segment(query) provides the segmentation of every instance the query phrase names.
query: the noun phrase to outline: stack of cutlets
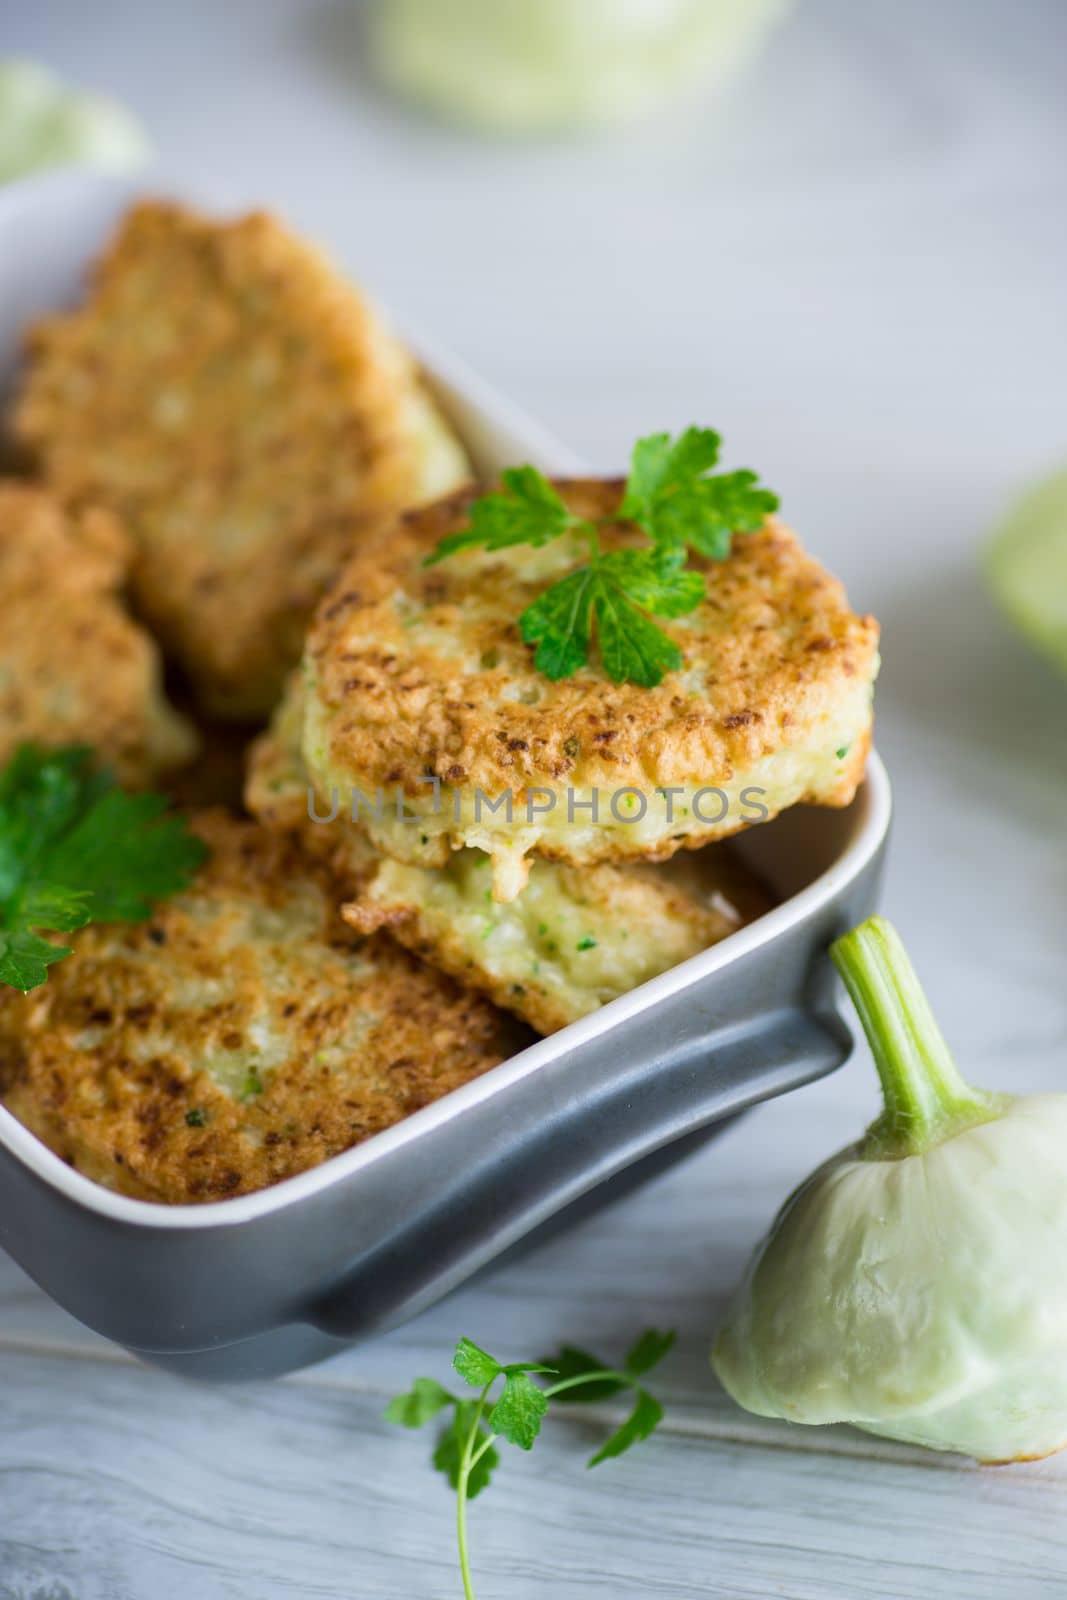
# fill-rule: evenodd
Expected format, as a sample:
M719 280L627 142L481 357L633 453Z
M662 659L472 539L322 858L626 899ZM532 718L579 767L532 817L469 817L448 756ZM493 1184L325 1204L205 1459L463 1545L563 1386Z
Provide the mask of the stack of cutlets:
M768 908L766 894L716 840L800 802L845 806L861 781L870 740L878 628L850 611L843 590L775 519L736 540L726 562L703 561L707 597L696 610L665 628L684 653L684 667L653 688L614 683L595 665L555 683L538 672L515 619L545 585L583 558L563 541L544 550L467 550L427 566L440 541L466 528L476 490L467 488L405 515L353 554L316 612L301 667L251 759L246 802L267 827L297 828L350 891L345 920L363 932L386 926L399 941L545 1032L557 1029L714 943ZM572 515L607 525L621 498L621 484L597 480L555 484ZM601 536L623 542L625 528Z
M139 925L83 929L40 991L0 991L0 1083L7 1106L60 1155L99 1182L159 1202L197 1202L258 1189L340 1152L500 1062L537 1032L553 1032L720 940L770 907L768 893L717 840L798 802L847 805L862 777L870 732L878 631L779 522L737 538L727 561L706 564L707 600L668 627L686 662L653 690L609 681L595 665L558 684L539 675L514 621L546 578L530 551L465 552L432 569L423 563L442 537L465 526L476 491L465 452L410 359L366 301L318 254L265 214L221 225L170 204L142 204L129 213L97 268L83 306L34 327L9 428L37 480L0 485L0 590L9 622L0 638L0 756L23 742L86 743L129 784L219 797L215 759L272 716L249 745L244 798L192 816L212 854L192 885ZM599 517L618 506L619 484L591 480L557 485L572 512Z

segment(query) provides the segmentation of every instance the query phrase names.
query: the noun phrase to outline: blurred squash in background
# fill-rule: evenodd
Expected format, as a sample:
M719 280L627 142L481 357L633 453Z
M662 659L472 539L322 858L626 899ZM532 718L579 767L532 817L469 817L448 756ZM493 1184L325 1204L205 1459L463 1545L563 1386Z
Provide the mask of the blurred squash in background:
M1008 616L1034 647L1062 671L1067 672L1067 468L1033 487L1013 508L986 552L986 570L991 589Z
M390 87L441 115L488 130L532 133L627 121L645 115L681 88L717 84L752 54L771 26L785 11L790 0L377 0L372 41L379 74Z
M73 90L48 69L31 61L0 59L0 183L10 182L45 169L84 164L110 171L127 171L142 165L149 156L149 144L135 118L109 97Z

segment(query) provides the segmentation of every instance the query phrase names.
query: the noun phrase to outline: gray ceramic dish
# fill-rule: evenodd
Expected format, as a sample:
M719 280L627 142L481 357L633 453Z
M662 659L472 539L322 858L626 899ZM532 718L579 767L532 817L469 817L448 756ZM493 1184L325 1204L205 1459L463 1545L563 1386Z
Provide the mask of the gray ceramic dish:
M157 1364L209 1379L259 1376L297 1368L426 1307L496 1257L620 1176L686 1151L729 1115L829 1072L847 1060L852 1040L837 1013L827 943L874 908L890 815L889 781L876 755L854 805L840 812L800 808L745 835L738 847L783 897L776 909L730 939L553 1036L347 1154L265 1192L198 1207L162 1207L117 1196L74 1173L0 1108L0 1244L64 1307L90 1326ZM65 176L18 186L0 197L0 372L11 371L20 329L31 315L68 300L128 191L111 182ZM571 454L436 352L426 358L434 381L483 469L527 459L564 474L581 469Z

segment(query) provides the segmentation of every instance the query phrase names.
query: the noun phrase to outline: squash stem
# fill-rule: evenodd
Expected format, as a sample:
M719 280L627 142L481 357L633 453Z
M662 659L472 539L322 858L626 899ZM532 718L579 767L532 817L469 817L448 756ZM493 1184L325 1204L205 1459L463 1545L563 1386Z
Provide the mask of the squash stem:
M881 1083L885 1110L868 1131L864 1152L883 1158L921 1153L964 1129L998 1116L1009 1098L972 1089L961 1076L937 1023L901 939L889 922L876 915L833 943L829 952L854 1003L872 1052Z

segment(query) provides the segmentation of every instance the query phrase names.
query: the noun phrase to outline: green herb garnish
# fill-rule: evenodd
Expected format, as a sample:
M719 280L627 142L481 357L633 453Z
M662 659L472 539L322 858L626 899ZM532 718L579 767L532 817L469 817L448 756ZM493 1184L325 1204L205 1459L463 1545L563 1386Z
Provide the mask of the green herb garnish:
M247 1070L241 1090L240 1099L247 1100L256 1097L263 1093L264 1084L258 1068L254 1065Z
M184 888L208 852L179 816L164 816L169 801L156 794L126 794L107 771L95 768L88 748L72 747L49 751L27 743L16 752L0 775L0 983L26 991L45 983L48 967L72 952L44 938L42 932L67 932L93 922L137 922L149 916L153 902Z
M590 1468L621 1454L651 1434L663 1417L663 1408L639 1380L666 1355L674 1343L675 1333L650 1330L643 1333L629 1352L621 1369L612 1369L592 1354L568 1345L546 1362L503 1364L467 1338L458 1341L452 1367L470 1388L481 1392L474 1399L455 1395L430 1378L417 1378L410 1391L393 1399L384 1413L387 1420L413 1429L450 1412L431 1459L457 1492L457 1542L465 1600L474 1600L467 1534L467 1503L487 1488L501 1459L495 1445L500 1438L524 1450L532 1449L551 1402L597 1402L628 1389L636 1396L630 1415L589 1459ZM544 1388L533 1381L534 1373L556 1379Z
M673 441L667 433L639 439L632 453L630 472L618 511L596 522L574 515L540 470L528 465L503 472L503 489L473 502L469 526L443 539L426 561L428 566L469 547L496 550L524 544L537 549L567 534L586 540L590 554L586 563L548 587L519 617L522 639L537 646L535 666L553 682L569 677L588 662L595 630L601 664L611 680L653 687L683 663L680 649L649 617L675 618L691 613L705 596L704 575L687 567L688 551L718 561L728 557L733 532L755 531L779 503L750 470L709 476L718 461L721 439L713 430L691 427ZM601 530L620 523L636 524L651 540L649 547L603 552Z
M590 935L586 935L579 939L576 945L576 951L583 952L596 948L598 942Z

